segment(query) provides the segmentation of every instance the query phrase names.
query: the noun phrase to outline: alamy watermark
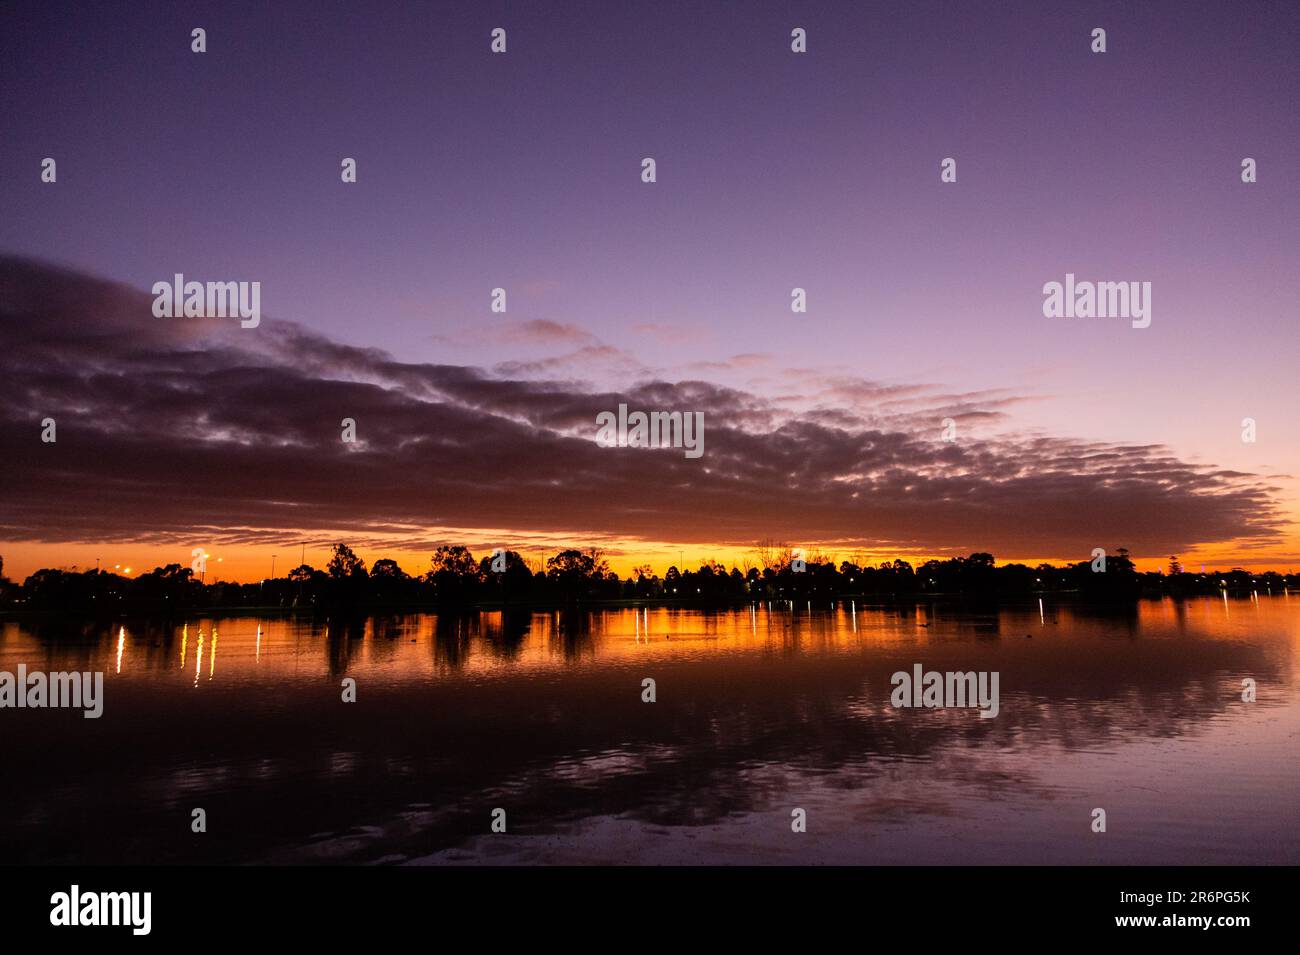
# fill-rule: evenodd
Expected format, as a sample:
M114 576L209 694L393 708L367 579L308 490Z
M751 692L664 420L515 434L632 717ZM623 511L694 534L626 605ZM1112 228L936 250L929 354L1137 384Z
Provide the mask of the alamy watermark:
M172 282L158 281L152 287L152 293L156 296L153 305L153 316L161 318L184 317L238 317L242 328L256 328L260 323L260 281L205 282L185 281L183 274L176 273Z
M1107 282L1076 281L1074 273L1066 273L1065 283L1053 281L1044 284L1042 291L1044 296L1043 315L1050 318L1129 318L1133 328L1148 328L1151 322L1151 281Z
M894 689L891 695L891 705L900 708L937 708L974 707L979 709L980 717L985 719L997 717L999 710L999 671L958 672L923 671L922 664L916 663L911 674L905 671L895 672L890 679Z
M596 416L597 432L596 441L601 447L684 448L686 458L697 459L704 454L704 412L627 411L627 404L619 404L617 414L609 411L601 412Z
M59 672L48 674L38 671L29 673L25 664L20 664L16 675L8 671L0 671L0 708L82 708L84 718L97 719L103 714L103 672Z
M82 892L77 884L73 884L68 892L57 892L51 895L50 924L54 926L130 926L134 935L141 936L150 934L151 924L152 893L147 891L117 892Z

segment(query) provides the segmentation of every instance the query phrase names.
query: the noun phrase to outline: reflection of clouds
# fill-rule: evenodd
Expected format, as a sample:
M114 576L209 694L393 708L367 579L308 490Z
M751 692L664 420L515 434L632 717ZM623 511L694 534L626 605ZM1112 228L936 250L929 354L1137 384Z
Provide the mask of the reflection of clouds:
M329 622L304 620L221 618L201 627L200 669L210 667L210 631L219 630L223 675L206 693L176 696L176 662L190 628L176 625L151 658L133 632L133 659L115 690L121 717L96 727L101 753L132 752L132 776L108 759L95 777L136 832L150 831L159 800L221 792L233 819L252 812L259 821L228 844L233 858L368 860L431 854L485 831L487 822L464 806L506 805L514 832L550 833L606 814L647 831L684 827L717 842L742 818L773 818L806 801L822 835L833 826L904 828L925 816L944 826L985 824L989 808L1069 803L1078 763L1105 767L1109 792L1149 787L1149 756L1178 749L1211 767L1222 755L1216 725L1253 733L1252 717L1295 722L1292 647L1299 632L1284 598L1264 599L1236 624L1222 619L1219 599L1188 602L1184 613L1147 602L1117 613L1055 605L1055 624L1038 629L1037 608L959 613L945 604L879 609L847 606L833 614L653 612L650 644L638 610L573 613L439 615ZM917 662L932 670L999 670L1002 692L1000 716L982 721L973 710L895 710L887 706L890 674ZM2 661L45 655L54 670L64 654L110 663L118 627L42 644L25 625L9 626L0 647ZM58 818L78 793L50 782L56 770L32 758L39 775L19 800L46 800ZM338 704L338 642L366 693L362 709ZM1240 703L1240 676L1253 675L1267 690L1250 710ZM265 640L297 653L255 655L259 627ZM1266 784L1277 770L1236 753ZM657 679L657 703L642 703L640 680ZM50 739L33 737L15 745L48 749ZM170 844L157 849L160 860L185 851Z
M353 752L336 752L329 755L329 766L328 771L331 776L346 776L351 774L355 771L357 763L357 754Z
M1190 463L1162 448L1014 433L948 444L935 440L940 419L1000 420L1021 398L994 391L957 395L938 387L829 378L811 392L796 377L797 402L696 379L673 381L635 374L618 394L571 379L572 361L482 368L400 362L384 352L334 343L292 323L267 319L255 332L222 322L153 319L148 294L8 258L0 264L0 371L14 400L0 407L0 458L6 494L0 537L50 542L88 540L190 544L196 526L213 542L250 544L277 540L288 522L306 535L338 534L408 550L431 546L430 526L503 527L521 535L554 534L751 545L758 526L772 537L936 551L979 545L996 553L1075 553L1080 541L1123 540L1136 552L1177 553L1198 542L1237 539L1245 546L1275 539L1282 525L1270 487L1252 475ZM626 401L631 407L703 410L708 417L706 466L674 454L611 453L593 442L595 414ZM77 422L73 435L51 449L32 439L32 421L46 415ZM364 447L341 445L337 423L344 415L357 419ZM560 339L582 334L567 326L530 323L526 334ZM601 358L608 346L585 345L578 356Z
M519 799L548 818L578 820L591 812L584 791L599 787L605 809L655 825L709 825L739 813L769 812L793 792L815 785L856 794L862 816L896 823L919 814L958 818L979 815L979 800L1053 800L1061 797L1052 773L1075 750L1098 752L1163 738L1192 738L1205 734L1212 720L1227 718L1236 698L1223 674L1246 669L1286 677L1258 646L1199 638L1189 645L1158 637L1146 640L1138 665L1129 666L1096 634L1076 645L1059 645L1014 662L1031 662L1035 672L1025 691L1005 692L999 718L981 722L972 710L896 711L871 699L870 685L888 687L888 674L922 656L932 669L990 669L1008 636L974 644L943 638L913 649L879 648L871 659L836 656L832 661L799 659L807 672L792 680L787 667L753 669L722 653L714 679L728 690L701 718L693 719L700 697L691 693L676 707L671 694L657 733L628 742L617 752L613 772L601 773L600 759L541 761L513 778L524 783ZM547 727L563 737L578 721L610 718L593 700L578 714L557 707L547 711ZM977 620L966 629L973 637L991 626ZM1018 619L1001 627L1023 639ZM676 670L656 674L671 685ZM928 788L917 780L943 781Z
M612 777L644 774L650 765L650 752L631 753L617 748L593 754L559 760L550 766L549 771L554 778L580 786L602 785Z

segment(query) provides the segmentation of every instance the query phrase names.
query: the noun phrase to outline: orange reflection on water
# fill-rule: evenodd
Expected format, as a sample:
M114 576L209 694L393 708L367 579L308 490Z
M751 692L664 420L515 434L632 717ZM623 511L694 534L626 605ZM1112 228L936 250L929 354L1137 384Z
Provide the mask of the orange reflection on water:
M1242 641L1277 646L1277 637L1293 645L1300 628L1300 602L1289 604L1289 594L1229 596L1141 601L1125 609L1080 606L1048 597L1019 607L963 607L938 603L858 604L856 600L825 602L808 613L806 602L761 602L722 612L647 606L549 611L501 610L462 614L395 614L353 620L282 616L194 619L198 634L192 683L200 682L205 651L209 680L215 683L218 630L224 629L222 682L230 688L251 681L311 680L362 673L399 684L451 678L493 677L664 660L718 660L739 654L875 653L879 648L899 645L920 651L954 642L999 640L1015 660L1025 651L1017 642L1033 634L1034 672L1075 641L1120 638L1150 641L1187 636L1216 643ZM101 668L114 667L124 680L149 680L159 670L188 665L188 624L144 623L137 635L131 669L125 667L125 626L101 630ZM10 643L0 647L16 664L47 650L18 624L0 624Z

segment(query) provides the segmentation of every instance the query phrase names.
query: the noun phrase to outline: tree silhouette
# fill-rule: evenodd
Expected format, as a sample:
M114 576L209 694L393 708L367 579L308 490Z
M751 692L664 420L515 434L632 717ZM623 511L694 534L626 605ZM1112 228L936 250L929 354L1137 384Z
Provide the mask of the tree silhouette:
M407 577L395 560L387 558L383 558L375 562L370 571L370 576L374 578L397 579L399 580Z
M1183 573L1178 557L1170 557L1169 573L1138 573L1122 547L1107 562L1106 573L1095 573L1088 558L1059 567L1045 562L1033 568L1014 563L998 566L990 553L926 561L916 571L901 558L870 566L814 554L799 573L771 548L771 566L727 569L721 562L704 559L696 570L669 567L661 581L649 565L640 565L626 581L611 572L600 550L565 549L534 568L516 551L505 551L504 572L494 569L491 554L480 561L463 545L439 547L426 574L411 578L390 558L377 559L371 572L348 545L336 544L326 573L303 563L280 578L247 583L195 581L191 568L172 563L129 578L115 573L42 568L19 584L0 579L0 609L112 616L130 610L155 613L233 608L312 608L468 605L483 601L540 605L571 604L590 599L660 600L708 605L740 604L758 600L832 601L840 597L897 600L947 596L1031 598L1049 593L1095 601L1130 601L1141 595L1242 594L1281 594L1300 588L1300 576L1269 571L1253 574L1241 568L1198 575Z
M578 599L587 595L593 583L603 579L605 563L599 552L585 553L573 549L563 551L547 560L546 565L546 578L557 587L561 595L570 600Z
M340 580L366 575L366 568L364 562L356 556L350 547L342 543L337 543L334 547L334 552L327 566L328 574L332 579Z

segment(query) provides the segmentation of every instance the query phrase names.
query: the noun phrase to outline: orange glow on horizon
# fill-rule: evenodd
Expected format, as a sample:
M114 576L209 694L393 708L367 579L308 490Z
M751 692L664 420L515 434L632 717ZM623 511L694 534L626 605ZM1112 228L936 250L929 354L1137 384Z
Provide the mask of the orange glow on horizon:
M754 545L676 543L636 541L598 543L611 569L626 579L636 567L649 564L654 574L662 577L670 566L695 570L704 562L716 561L729 568L761 567ZM283 578L304 559L302 545L283 544L247 547L223 547L223 558L209 558L205 582L255 583L270 579L273 553L277 578ZM41 568L95 570L97 556L110 549L103 544L0 544L5 576L18 583ZM1300 566L1300 539L1264 551L1220 545L1177 554L1187 572L1199 572L1203 563L1206 573L1241 567L1253 572L1275 571L1287 573ZM111 558L100 558L99 566L105 571L135 577L167 564L190 565L189 548L140 544L114 545ZM801 547L807 560L823 554L838 564L853 558L875 567L886 560L903 559L916 568L928 560L964 556L980 547L959 554L865 548L789 541L790 547ZM405 572L416 577L427 571L433 548L425 550L350 545L369 567L380 558L394 558ZM503 544L469 546L476 559L488 557L495 545L519 552L534 568L543 567L547 558L569 547L585 551L592 545L575 542L513 544L502 534ZM1076 555L994 555L997 565L1020 563L1032 567L1042 563L1061 565L1090 559L1090 549ZM1140 572L1167 570L1170 554L1131 556ZM324 570L332 553L330 545L307 546L304 560L314 568ZM1118 547L1107 547L1112 556Z

